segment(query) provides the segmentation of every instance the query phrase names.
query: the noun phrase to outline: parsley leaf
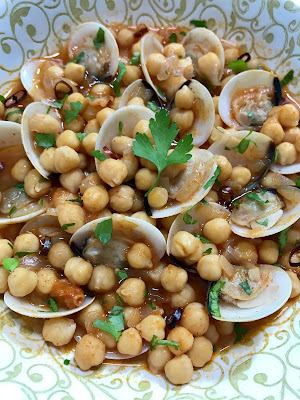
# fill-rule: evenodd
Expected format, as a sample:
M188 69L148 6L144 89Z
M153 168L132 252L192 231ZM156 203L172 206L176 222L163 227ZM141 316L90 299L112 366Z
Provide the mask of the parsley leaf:
M116 294L116 298L119 303L120 303L122 307L124 307L124 303L121 297L117 292Z
M217 177L218 177L221 171L221 167L219 166L218 166L215 171L214 174L209 180L203 187L205 190L209 188L211 186L217 181Z
M6 98L2 95L0 95L0 100L3 104L6 100Z
M11 115L15 114L19 114L23 113L24 110L22 109L16 109L18 110L14 110L7 113L5 117L5 120L8 120L8 117ZM15 121L13 122L18 122L20 118L20 114Z
M52 312L58 312L58 308L56 300L52 297L49 297L49 300L44 300L46 304L48 304L50 307Z
M231 69L234 72L240 72L248 70L247 64L246 64L245 60L241 60L243 59L239 60L235 60L231 62L227 65L227 68Z
M266 219L262 222L260 222L256 220L255 222L260 225L267 227L268 225L268 221L269 223L268 219L269 218Z
M238 145L238 146L233 147L232 149L241 154L243 154L247 149L251 141L256 147L257 147L256 143L253 141L249 139L247 139L248 135L249 137L253 131L252 129L240 142Z
M90 94L86 96L88 98L95 99L95 96Z
M278 154L279 150L278 147L276 147L275 152L273 159L273 162L276 163L277 162Z
M102 306L104 306L107 302L107 301L102 299L100 300L99 301Z
M154 102L149 101L147 104L147 107L153 111L154 112L155 112L160 109L159 108Z
M236 334L236 337L234 343L235 343L239 342L242 338L248 331L238 322L237 321L234 325L234 329Z
M112 218L105 220L100 223L98 223L96 228L95 231L95 238L100 240L103 244L106 244L111 238L113 227Z
M115 326L111 323L109 323L105 321L99 320L101 319L96 318L94 322L93 321L93 326L110 334L118 341L121 335L121 332L117 330Z
M186 36L187 33L184 31L180 31L179 34L183 36Z
M81 143L83 140L88 134L87 132L82 132L84 133L81 132L77 132L79 133L76 133L77 138L80 140Z
M169 37L169 43L177 43L177 35L173 32Z
M148 303L145 305L151 307L152 310L156 310L156 306L152 301Z
M165 101L167 100L166 96L161 87L159 86L156 87L156 88L159 94L163 99Z
M146 298L148 295L148 290L146 286L145 292L143 298Z
M264 203L269 203L269 200L266 200L266 201L260 198L256 192L252 192L254 193L247 193L246 196L248 198L251 200L253 200L259 203L266 204Z
M146 134L136 133L136 139L133 143L132 149L135 155L152 161L156 166L158 170L157 178L151 189L144 195L147 196L156 185L160 177L161 172L168 166L180 163L186 163L192 156L189 152L193 147L192 142L193 140L192 135L187 135L179 141L171 154L168 157L167 154L174 140L178 133L176 122L172 122L169 126L170 118L166 110L162 109L160 111L155 113L155 119L151 118L149 125L155 144L155 148Z
M284 270L285 270L285 266L284 268L280 263L275 263L271 265L276 266Z
M128 274L126 270L118 270L117 272L117 276L120 282L121 281L122 281L128 278Z
M240 285L242 289L249 295L253 294L252 293L252 291L247 280L244 281L240 283L239 282L239 287Z
M211 254L212 250L212 248L208 248L207 250L202 253L204 254Z
M81 52L75 59L70 61L65 64L65 66L70 63L79 63L82 57L83 58L85 54L84 52Z
M237 207L241 204L240 201L237 200L232 203L235 207Z
M81 102L77 101L78 102L70 102L71 110L64 110L65 121L67 125L78 117L79 113L83 107L83 105Z
M203 236L202 236L199 234L195 233L194 235L197 239L198 237L202 243L211 243L211 241Z
M44 202L42 197L39 201L40 205L43 206Z
M195 206L193 206L193 207L186 211L183 216L183 222L184 220L185 224L192 225L196 224L198 222L197 220L193 220L192 216L189 213L191 210L195 208Z
M280 82L281 87L283 87L293 80L294 76L294 70L290 70L284 77Z
M105 154L101 153L100 150L95 150L91 152L91 156L92 155L100 161L104 161L106 158Z
M119 131L119 136L123 135L122 134L123 126L123 122L121 121L119 121L118 129Z
M298 178L296 182L296 186L299 187L300 187L300 178Z
M278 239L279 248L279 252L280 256L282 254L282 250L286 247L287 243L288 235L287 236L289 229L292 227L287 227L287 228L280 232Z
M75 221L74 223L68 223L61 226L61 230L63 231L69 229L67 228L75 225Z
M69 359L65 359L63 363L65 365L69 365L70 364L70 360Z
M218 303L220 290L225 285L225 281L218 281L217 283L212 286L209 292L208 297L208 309L211 315L218 317L221 317L221 315Z
M206 205L207 205L210 203L208 202L204 199L202 199L201 202L202 203Z
M4 258L3 261L3 269L7 270L11 272L12 272L18 267L19 263L20 263L18 259L14 258Z
M113 83L112 83L115 95L118 97L121 95L120 88L120 84L123 77L126 72L126 68L124 63L122 62L120 62L119 65L118 76L114 81Z
M150 345L150 349L151 351L155 349L157 345L162 345L171 346L178 350L179 346L178 342L167 340L158 340L156 335L153 335Z
M93 39L93 43L96 49L98 50L103 46L100 44L105 42L105 31L100 27L97 33L97 36Z
M79 198L67 200L68 201L70 202L83 203L83 201L79 196Z
M7 243L13 250L13 245L9 242Z
M133 53L134 57L133 57L129 60L130 64L135 66L139 64L140 62L140 52L135 52Z
M40 146L48 149L49 148L54 147L55 145L56 140L54 134L51 133L47 134L37 133L35 136L35 140L38 146Z
M112 310L111 310L107 319L108 322L97 319L93 322L93 326L94 326L101 330L105 331L109 333L118 341L121 335L121 331L124 330L124 308L119 306L114 306Z
M24 183L17 183L13 186L15 187L21 191L24 191Z
M200 27L207 28L206 20L191 20L190 23L197 27Z
M60 109L62 108L64 103L68 96L68 94L65 94L63 98L61 100L57 100L53 102L54 106Z
M38 253L38 251L19 251L21 252L17 252L16 251L15 256L18 256L19 258L23 257L27 255L34 254Z
M11 219L12 218L12 214L17 210L17 206L16 208L15 206L11 208L8 215Z

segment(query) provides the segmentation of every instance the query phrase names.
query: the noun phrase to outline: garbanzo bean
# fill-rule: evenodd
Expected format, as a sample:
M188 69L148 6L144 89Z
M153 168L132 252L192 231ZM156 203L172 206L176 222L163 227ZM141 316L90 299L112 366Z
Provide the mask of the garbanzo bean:
M85 371L89 370L91 367L100 365L104 361L105 355L105 346L103 342L99 339L90 334L87 334L82 337L79 343L77 343L75 350L75 354L74 358L79 368Z
M24 189L27 194L34 199L39 198L43 196L49 192L51 188L51 181L47 180L43 180L42 176L39 174L37 170L33 169L31 169L26 176L24 182Z
M124 302L130 306L135 307L140 306L144 301L144 297L146 290L146 286L144 282L140 279L136 278L130 278L122 282L120 286L117 291L117 292L121 297Z
M133 141L133 139L127 136L121 135L123 136L117 136L112 139L111 144L111 148L113 153L118 155L122 155L123 156L125 154L129 156L129 155L133 155L132 147Z
M69 279L70 282L81 286L82 285L86 285L89 281L92 275L93 271L93 267L91 263L87 261L80 257L72 257L67 261L65 265L64 272L65 276Z
M180 291L175 293L172 293L171 298L171 305L176 308L180 307L184 307L196 300L196 295L194 290L191 285L187 283L184 288Z
M212 52L209 52L199 58L198 61L198 67L201 75L206 78L210 80L213 84L216 84L219 80L219 75L221 68L221 63L219 58L216 54Z
M19 182L24 182L25 178L28 173L32 168L32 166L30 162L25 158L20 158L15 164L11 170L11 174L13 178L17 180Z
M204 337L196 337L193 344L192 348L189 350L187 354L191 360L193 366L199 368L199 367L203 367L207 362L211 360L213 353L213 347L212 343L206 338Z
M180 323L184 327L195 336L201 336L205 334L208 329L209 325L209 318L208 313L204 305L200 303L195 302L187 305L184 310L181 317Z
M194 120L194 114L192 110L190 110L180 109L175 107L171 110L170 114L170 118L171 122L176 121L177 125L177 128L181 131L185 131L191 128L193 124Z
M41 114L37 113L31 117L29 124L31 130L40 133L52 133L56 136L60 133L61 129L61 125L60 125L59 121L52 116L47 114Z
M0 268L0 294L1 294L5 293L8 289L8 279L10 272L7 270L2 269L4 268Z
M203 228L203 235L214 243L219 244L223 243L227 241L231 233L231 229L229 224L225 219L221 218L214 218L206 223Z
M73 234L74 233L85 224L85 215L83 210L80 206L73 204L62 204L56 207L57 212L58 220L61 226L70 224L71 225L67 226L66 232Z
M232 172L232 166L231 164L226 157L219 155L218 154L217 161L217 165L221 167L221 169L220 173L218 177L219 181L222 182L229 178Z
M125 185L121 185L112 188L108 191L110 207L115 211L122 213L128 211L132 208L133 204L134 192L135 194L134 189L129 186Z
M287 142L282 142L284 143L280 143L277 147L278 151L277 163L281 165L290 165L296 162L297 156L297 152L294 144Z
M223 336L232 334L234 330L234 324L233 322L225 321L215 321L215 324L216 322L218 332Z
M71 102L80 102L82 105L83 106L79 112L79 114L82 114L85 109L87 105L87 100L81 93L77 92L74 92L68 96L64 102L62 109L65 110L70 110L71 108Z
M239 53L239 52L237 48L229 48L224 51L225 61L225 63L226 65L233 61L238 59Z
M220 337L220 336L215 325L211 324L210 324L207 331L206 331L205 336L214 346L218 341Z
M218 255L214 255L210 254L208 255L204 255L199 261L197 266L197 270L201 278L205 280L212 281L218 281L221 277L222 273L222 269L219 259L220 261L220 256Z
M94 185L85 190L85 191L82 197L83 203L84 208L85 208L89 211L94 212L98 212L105 208L109 202L109 195L107 191L104 186L98 186Z
M54 157L55 149L56 148L52 147L48 149L44 149L40 156L39 162L46 171L54 173L57 173L57 171L54 165Z
M113 187L118 186L126 179L128 171L124 163L120 160L116 160L109 158L100 163L98 170L98 173L101 179L110 186Z
M118 351L122 354L125 354L133 356L133 357L138 355L142 350L142 339L137 329L136 329L132 327L123 331L117 343L117 347Z
M4 258L10 258L13 256L13 252L14 252L12 243L9 240L5 239L0 239L0 265L4 264L3 263Z
M166 62L166 58L160 53L152 53L148 58L146 63L148 71L151 76L155 76L159 74L162 70L164 67Z
M127 259L130 266L135 269L151 269L153 266L151 249L146 244L138 242L135 242L130 248L127 253Z
M164 54L166 57L170 57L175 55L181 59L185 58L185 49L183 45L179 43L170 43L164 47Z
M85 68L83 65L75 63L69 63L65 66L64 73L65 77L79 84L80 84L83 82L85 74Z
M252 243L249 241L245 240L241 240L234 246L234 250L237 252L239 259L246 262L249 261L255 264L257 263L258 256L257 253L256 246Z
M154 144L154 140L150 129L149 126L149 121L147 120L140 120L135 126L132 131L131 135L134 139L136 136L136 134L137 132L146 134L150 140L152 144Z
M142 168L137 171L137 172L135 176L135 184L136 188L140 190L147 191L153 186L157 178L157 173L148 169L149 168Z
M157 345L155 349L149 352L147 360L149 368L153 373L157 373L162 370L165 366L167 362L173 358L173 355L169 349L169 347L167 346L161 345Z
M185 231L178 231L174 236L171 245L171 254L176 257L183 258L183 257L187 257L196 252L199 246L199 239L190 233Z
M50 269L43 268L37 272L37 284L36 289L39 293L44 294L50 294L53 284L57 281L58 277L55 271Z
M125 307L124 310L124 321L125 327L129 328L134 327L140 322L141 316L140 311L138 308L130 307Z
M80 147L80 141L76 135L76 133L71 130L65 130L59 135L56 141L56 147L68 146L76 151L78 151Z
M9 290L12 296L19 297L23 297L31 293L36 288L37 284L37 279L38 281L37 274L33 271L29 270L22 267L17 267L8 277L8 284Z
M194 99L194 94L193 92L189 87L185 85L179 90L176 93L174 101L175 101L175 107L179 108L180 109L189 109L192 107Z
M251 178L251 172L248 168L236 166L237 167L233 167L231 172L230 179L235 182L236 182L241 186L243 187L247 185Z
M68 260L74 256L74 255L69 245L65 242L61 240L60 241L56 243L51 246L48 255L48 259L52 267L56 268L57 269L64 269L65 265Z
M149 315L141 321L136 327L140 333L143 339L149 341L150 343L154 335L157 336L158 341L159 340L164 339L165 335L165 331L166 323L164 319L161 316L157 315Z
M129 47L133 45L135 39L134 38L134 32L126 28L123 28L118 32L117 39L118 42L121 47Z
M109 291L113 289L116 285L117 284L117 280L116 275L114 269L108 266L104 265L98 265L93 268L93 269L91 277L89 282L88 285L89 290L94 291L92 292L99 293Z
M61 174L59 178L61 185L72 193L77 193L82 182L84 178L84 175L81 169L77 168L75 169L70 171L66 173Z
M300 281L297 275L293 272L288 270L289 271L286 271L290 278L292 283L292 291L290 297L290 298L294 298L300 294Z
M72 339L76 329L76 324L73 319L68 318L64 317L56 318L45 320L42 333L44 340L50 342L56 346L62 346L68 344Z
M91 315L91 314L96 316L95 318L103 319L104 321L105 317L105 313L103 308L99 301L95 300L93 300L95 301L88 306L77 313L76 322L80 325L84 327L88 324L85 323L89 320L89 315Z
M261 129L261 133L262 133L268 136L274 141L275 145L277 145L282 142L282 141L284 137L284 133L283 129L281 125L278 121L276 117L269 117L264 123Z
M96 172L92 172L83 180L80 186L80 190L81 194L84 194L87 189L92 186L99 185L103 184L99 176Z
M88 135L83 138L82 144L85 150L88 154L92 154L90 153L95 150L96 141L97 141L98 134L94 132L90 133L88 133Z
M142 73L141 69L137 66L130 65L126 65L126 71L123 76L122 78L122 82L127 86L128 86L135 81L141 78L142 77Z
M180 385L188 383L191 381L193 374L193 365L190 359L186 354L182 354L182 355L174 357L174 358L167 362L164 368L165 374L167 378L172 384L176 385Z
M161 274L161 285L169 292L178 292L184 289L185 286L187 282L188 278L187 272L182 268L177 267L171 264L168 265L168 266L164 268Z
M97 122L99 123L100 127L101 128L104 122L115 110L111 108L107 107L106 107L97 113L96 118Z
M280 109L278 115L278 119L280 124L284 127L288 128L297 127L299 122L299 110L292 104L284 104Z
M167 204L168 198L168 190L162 187L156 187L152 189L148 196L148 202L151 208L152 207L158 209L163 207Z
M178 349L174 349L176 348L172 346L170 346L170 350L173 354L178 355L185 353L192 348L194 340L194 338L192 334L185 328L181 326L177 326L169 332L167 339L171 341L174 341L178 343Z
M78 154L75 150L68 146L63 146L56 149L54 155L54 166L56 170L60 173L66 173L76 168L78 168L80 160Z
M25 233L16 237L16 238L14 242L14 248L13 250L15 255L18 252L38 252L39 250L39 240L37 236L36 236L32 233Z
M272 240L263 240L261 244L259 245L259 249L258 254L261 262L267 264L273 264L277 262L279 254L279 251L277 243Z
M138 211L131 215L131 217L140 219L150 223L155 226L156 226L156 221L155 219L148 216L145 211Z
M136 214L142 210L144 209L144 197L141 192L136 190L134 194L133 200L133 204L130 211ZM151 222L149 223L153 223L151 218ZM141 217L140 219L142 219ZM155 226L155 223L154 224Z
M142 98L135 96L137 97L133 97L132 99L128 101L127 105L130 106L128 105L133 105L144 106L144 100Z

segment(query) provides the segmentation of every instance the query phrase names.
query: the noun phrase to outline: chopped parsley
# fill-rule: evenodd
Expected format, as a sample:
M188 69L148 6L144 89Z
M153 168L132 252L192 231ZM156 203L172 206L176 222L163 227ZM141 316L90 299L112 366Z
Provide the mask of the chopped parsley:
M177 43L177 35L173 32L169 37L169 43Z
M44 202L43 198L42 197L39 201L40 205L43 206Z
M146 286L145 292L143 298L145 299L148 295L148 290Z
M67 125L68 124L70 123L78 117L79 113L82 109L83 108L83 104L81 102L77 101L78 102L71 102L70 104L71 110L64 110L65 121Z
M20 191L24 191L24 183L17 183L13 186L16 188L20 190Z
M121 121L119 121L118 129L119 131L119 136L123 135L122 134L123 126L123 122Z
M68 229L68 227L74 226L75 224L75 222L71 223L68 223L61 226L61 230L64 231Z
M75 59L70 61L65 64L65 66L69 64L70 63L79 63L84 56L86 54L83 52L81 52Z
M193 206L193 207L186 211L183 216L183 222L184 220L185 224L192 225L196 224L198 222L197 220L193 220L192 216L189 213L191 210L195 208L195 206Z
M120 84L123 77L126 72L126 68L124 63L123 62L119 62L118 71L118 76L114 81L113 83L112 83L115 95L118 97L121 95L120 88Z
M220 291L225 284L225 281L219 281L213 285L210 290L208 296L208 310L210 314L216 317L221 317L221 315L218 302L219 300L219 295Z
M155 349L158 345L172 346L173 347L177 350L178 350L179 346L178 342L167 340L158 340L156 335L153 335L150 345L150 349L151 351Z
M186 36L187 33L184 31L180 31L179 34L183 36Z
M207 28L207 25L206 20L191 20L190 23L197 27L200 27Z
M157 86L156 88L158 92L158 94L162 97L165 102L167 99L165 94L160 86Z
M281 87L283 87L293 80L294 76L294 70L290 70L284 77L280 82Z
M13 250L13 245L9 242L7 243Z
M238 145L238 146L233 147L232 149L241 154L243 154L247 149L250 143L250 142L254 144L257 147L256 143L253 141L249 139L247 139L251 134L253 131L252 129L240 142Z
M5 103L6 99L3 95L0 95L0 101L3 103Z
M247 280L244 281L240 283L239 282L239 286L247 293L245 294L251 295L252 293L252 291Z
M197 239L198 237L202 243L211 243L211 241L203 236L202 236L199 234L195 233L194 235Z
M38 251L19 251L21 252L17 252L16 251L15 256L18 256L19 258L29 255L39 253Z
M260 222L256 220L255 222L260 225L267 227L268 227L268 222L269 224L268 218L266 219L262 222Z
M291 227L287 227L287 228L280 232L278 239L279 250L279 254L282 255L282 250L286 247L287 243L288 236L288 232Z
M259 203L266 204L264 203L269 203L269 200L266 200L266 201L260 198L256 192L251 192L253 193L247 193L246 196L248 199L253 200Z
M17 207L15 206L13 206L10 210L8 214L9 218L12 218L12 214L17 210Z
M300 187L300 178L298 178L296 182L296 186L299 187Z
M236 73L241 72L248 70L247 64L246 64L245 60L241 60L243 59L239 60L235 60L231 62L227 65L227 68L231 69L232 71Z
M241 204L240 201L237 200L232 203L235 207L237 207Z
M211 254L212 250L212 248L208 248L207 250L202 253L204 254Z
M275 152L273 159L273 162L276 163L277 162L278 154L279 150L278 147L276 147Z
M106 42L105 41L105 31L100 27L95 38L93 39L93 43L96 49L98 50L102 47L102 43Z
M14 114L20 114L25 110L21 109L16 109L18 110L14 110L7 113L5 117L5 120L8 120L8 117ZM18 122L18 121L20 117L19 115L18 118L14 121L17 122Z
M128 274L126 270L118 270L117 272L117 276L120 282L128 278Z
M37 133L35 136L35 140L38 146L42 147L47 148L47 149L55 146L56 141L55 137L53 133L44 134L40 133Z
M97 226L95 230L95 238L98 239L104 244L108 243L108 242L111 238L112 233L113 229L113 225L112 218L105 220L100 223L97 224Z
M284 270L285 270L285 266L284 268L280 263L276 263L272 264L272 265L280 268Z
M139 64L140 62L140 52L134 52L133 54L134 56L129 60L130 64L135 66Z
M93 326L110 334L118 341L121 335L121 331L124 330L124 308L120 306L114 306L112 310L111 310L107 319L108 322L97 319L93 322Z
M95 150L91 152L91 156L92 155L97 159L100 161L104 161L106 158L105 154L101 153L100 150Z
M78 198L74 199L70 199L66 201L78 203L83 203L83 200L81 198Z
M239 342L248 331L248 330L245 329L239 322L235 322L234 326L235 334L236 332L236 337L234 343L235 343Z
M69 365L70 364L70 360L69 359L65 359L63 363L65 365Z
M67 99L68 95L69 94L65 94L63 98L61 100L57 100L53 102L54 106L60 109L62 109L63 106L66 99Z
M215 171L214 174L209 180L203 187L205 190L209 188L211 186L216 182L219 175L221 171L221 167L219 166L218 166Z
M156 310L156 308L157 308L155 304L151 301L152 302L147 303L146 306L151 307L152 310Z
M56 300L52 297L50 295L49 300L46 299L44 300L46 304L48 304L50 307L52 312L58 312L58 308Z
M116 298L119 303L120 303L122 307L124 307L124 303L121 297L117 292L116 294Z
M202 203L206 205L207 205L210 203L208 202L204 199L202 199L201 202Z
M12 272L18 267L19 263L20 263L18 259L14 258L4 258L3 261L3 269L7 270L11 272Z
M154 112L155 112L160 109L159 108L154 102L149 101L147 104L148 109L149 108Z
M83 132L83 133L81 132L77 132L79 133L76 133L77 138L80 140L81 143L88 134L87 132Z
M95 96L90 94L86 96L88 98L95 99Z

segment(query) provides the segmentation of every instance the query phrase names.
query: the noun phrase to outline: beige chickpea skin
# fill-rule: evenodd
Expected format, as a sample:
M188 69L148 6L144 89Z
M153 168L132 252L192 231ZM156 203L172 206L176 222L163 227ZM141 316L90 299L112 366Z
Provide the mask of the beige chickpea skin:
M262 241L262 242L259 246L258 254L261 262L267 264L273 264L277 262L279 254L278 244L272 240L267 239Z
M186 257L194 253L195 253L199 246L199 240L195 236L188 232L184 231L178 231L174 236L171 245L171 253L173 256L181 258Z
M133 357L138 355L142 350L142 339L140 335L138 330L132 327L127 329L123 331L117 343L117 347L118 351L122 354L125 354L133 356Z
M134 32L126 28L123 28L118 32L117 39L118 42L121 47L131 47L134 42Z
M208 313L204 305L200 303L194 302L187 305L184 310L181 317L180 323L184 327L195 336L201 336L205 334L208 329L209 325L209 318Z
M221 278L222 272L222 268L220 262L220 256L218 255L214 255L210 254L202 257L199 261L197 266L197 270L201 278L205 280L212 281L217 281Z
M82 285L86 285L89 281L92 275L93 271L93 267L91 263L87 261L80 257L72 257L67 261L65 265L64 272L65 276L69 279L70 282L81 286Z
M85 136L82 142L83 147L88 154L92 154L90 153L95 150L96 140L97 142L98 133L92 132L93 133L88 133L87 136Z
M139 169L135 176L135 183L136 187L140 190L147 191L153 186L155 182L157 177L157 173L147 168L143 168Z
M291 280L292 286L292 291L290 297L291 298L293 298L299 295L300 293L300 281L298 277L295 273L291 271L287 271L287 273L289 276Z
M57 281L58 277L55 271L50 269L42 268L44 269L40 269L37 273L37 284L36 289L39 293L44 294L49 294L51 291L53 284Z
M87 133L92 133L99 132L100 127L98 122L97 122L96 118L93 118L88 121L84 129L84 132Z
M98 170L98 173L101 179L110 186L113 187L120 185L126 178L128 172L126 167L124 163L120 160L116 160L109 158L100 163Z
M140 333L143 339L149 341L150 343L154 335L157 336L157 339L160 340L164 339L165 335L165 331L166 323L164 319L159 315L149 315L141 321L136 327Z
M156 221L155 219L148 216L145 211L138 211L131 215L131 217L140 219L144 221L148 222L155 226L156 226Z
M133 204L130 211L136 214L143 211L140 211L144 209L144 197L140 191L135 190L134 196L133 199ZM150 221L147 222L153 223L153 219L152 217ZM138 216L136 217L139 218ZM155 226L155 223L154 224Z
M71 225L67 227L66 232L73 234L74 233L85 224L85 215L83 210L80 206L73 204L62 204L56 207L57 212L58 220L61 226L69 224L71 224Z
M32 166L28 159L26 158L21 158L16 162L11 170L11 174L13 178L17 180L19 182L24 182L25 178L28 173L32 168Z
M135 307L139 306L144 303L144 297L146 290L146 286L144 282L140 279L136 278L130 278L122 282L120 286L117 291L117 292L121 297L124 302L130 306Z
M109 198L109 202L110 206L113 210L121 213L129 211L132 208L133 204L134 193L134 189L129 186L125 185L122 185L111 188L108 192Z
M3 263L4 258L11 258L13 255L14 250L13 249L13 244L7 239L0 239L0 265L4 264Z
M153 373L157 373L162 370L165 366L167 362L173 358L173 355L169 349L169 346L159 345L155 347L155 349L149 352L148 353L148 357L147 359L149 368Z
M93 172L86 176L85 178L82 182L80 186L80 193L83 194L84 194L87 189L92 186L95 186L103 184L103 183L98 174L96 173L98 172Z
M297 156L297 152L294 144L287 142L282 142L277 146L278 152L277 163L281 165L290 165L296 162Z
M111 290L116 286L117 282L117 278L114 269L108 266L104 265L98 265L93 268L93 270L88 285L89 290L94 291L92 292L99 293L106 292Z
M9 290L12 296L19 297L23 297L31 293L36 288L37 284L37 279L38 281L37 274L33 271L29 270L22 267L17 267L8 277L8 284Z
M187 306L190 303L194 302L196 298L196 294L195 291L192 286L187 283L184 288L180 291L175 293L172 293L171 298L171 304L174 308L183 307Z
M38 252L39 250L39 240L37 236L36 236L32 233L25 233L16 237L16 238L14 242L14 248L13 250L15 255L18 252Z
M146 63L147 69L149 73L151 76L155 76L159 74L164 66L166 62L166 60L165 56L160 53L153 53L149 55L149 56Z
M25 178L24 183L24 189L27 194L34 199L39 198L43 196L49 192L51 188L51 181L47 180L46 180L39 174L37 170L33 169L28 172L28 173Z
M268 136L274 141L275 145L277 145L282 142L282 141L284 137L284 131L281 125L278 121L276 117L269 117L264 123L261 129L261 133L262 133Z
M56 148L52 147L48 149L44 149L40 156L40 157L39 161L42 167L47 171L53 173L57 173L57 171L54 165L54 157L55 149Z
M220 336L215 325L211 324L210 324L207 331L206 331L205 336L214 346L218 341L220 337Z
M79 343L77 343L75 350L75 354L74 358L79 368L85 371L89 370L91 367L100 365L104 361L105 355L105 344L99 339L90 334L85 334L81 339Z
M101 128L104 122L115 110L111 108L107 107L105 107L97 113L96 118L96 119L99 124Z
M181 326L177 326L169 332L167 339L171 341L174 341L178 343L178 349L172 346L170 346L170 350L173 354L178 355L185 353L192 348L194 340L194 338L192 334L185 328Z
M181 385L189 383L191 381L193 374L193 365L190 359L186 354L182 354L182 355L174 357L174 358L167 362L164 368L165 374L167 378L172 384L177 385Z
M284 104L280 109L278 114L278 118L279 122L283 127L288 128L297 127L299 122L299 110L292 104Z
M42 334L45 341L50 342L56 346L62 346L68 344L72 339L76 329L76 324L73 319L63 317L57 318L46 320L43 327Z
M128 86L135 81L141 78L142 77L142 73L141 69L137 66L130 65L126 65L126 71L122 78L122 82L127 86Z
M140 310L138 308L130 307L125 307L124 310L124 321L125 327L129 328L134 327L140 322L141 316Z
M177 128L181 131L185 131L191 128L193 124L194 120L194 114L192 110L187 110L181 109L174 107L170 113L170 118L171 122L176 121L177 125Z
M236 182L241 186L243 187L247 185L249 182L251 178L251 171L248 169L249 168L236 166L237 167L233 167L230 175L230 179L235 182Z
M168 190L162 187L156 187L152 189L148 196L148 200L149 206L154 208L159 209L163 207L167 204L168 200Z
M5 293L8 289L8 279L10 272L7 270L2 269L4 268L0 268L0 294L1 294Z
M79 166L79 162L80 162L78 153L75 150L68 146L63 146L56 149L54 155L54 166L56 170L60 173L66 173L73 169L77 168Z
M98 212L105 208L109 202L109 196L107 191L105 187L101 185L102 186L95 186L97 185L89 187L87 190L86 189L82 197L83 203L84 208L85 208L89 211L94 212Z
M64 173L59 176L59 180L62 186L63 187L68 190L72 193L77 193L82 182L84 178L84 176L83 172L80 168L76 168L66 173Z
M199 58L198 61L198 67L201 75L206 78L213 84L217 84L219 81L219 75L221 68L221 63L219 58L216 54L212 52L209 52Z
M169 292L178 292L182 290L185 286L187 282L188 278L187 272L183 269L175 266L171 264L168 265L168 266L164 268L161 274L161 285Z
M65 68L64 71L64 76L69 79L79 84L80 84L83 82L85 74L85 68L83 65L75 63L68 63Z
M59 121L52 116L47 114L43 114L35 113L30 120L29 126L32 131L40 133L52 133L56 136L60 133L61 129L61 127Z
M223 243L227 241L231 233L231 229L229 224L225 219L221 218L214 218L206 223L203 228L203 235L214 243L219 244Z
M130 248L127 253L127 259L130 266L135 269L151 269L153 266L152 257L152 253L150 247L143 243L137 242L130 247Z
M189 87L185 85L179 90L176 93L174 101L175 101L175 107L179 108L180 109L191 109L192 106L194 101L194 94L193 92Z
M132 149L133 139L127 136L121 135L123 136L117 136L112 139L111 144L111 148L113 153L119 155L133 155Z
M224 51L225 61L225 63L226 65L231 62L238 59L239 53L238 49L236 48L229 48Z
M5 107L3 103L1 101L0 108L0 118L3 119L5 115Z
M62 187L58 187L60 188L55 189L52 195L52 204L55 209L58 205L65 204L66 204L66 201L70 200L74 200L78 198L78 195L74 193L72 193L68 190ZM77 204L79 203L74 203Z
M103 308L99 301L96 298L91 304L77 313L76 320L77 323L82 326L85 327L87 319L88 321L90 316L91 315L96 316L94 317L105 320L105 313Z
M56 269L64 269L66 262L74 256L74 255L68 243L65 242L61 240L51 246L48 255L48 259L52 267Z
M193 366L199 368L199 367L203 367L207 362L211 360L213 353L213 346L212 344L207 338L203 337L196 337L193 344L192 348L189 350L187 354L191 360Z
M219 175L218 178L219 181L222 182L229 178L232 172L232 168L233 169L231 164L226 157L222 156L219 155L217 158L217 165L221 167L221 170Z
M82 107L78 114L80 114L83 112L87 105L87 100L81 93L77 92L74 92L68 96L64 102L62 109L65 110L70 110L71 108L71 102L80 102L82 105Z

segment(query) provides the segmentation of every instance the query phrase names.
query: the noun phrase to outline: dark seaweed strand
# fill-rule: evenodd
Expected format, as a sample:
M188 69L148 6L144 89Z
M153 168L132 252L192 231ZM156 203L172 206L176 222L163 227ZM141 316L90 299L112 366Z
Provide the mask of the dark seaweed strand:
M17 105L26 97L27 93L28 92L24 89L20 90L17 91L10 96L4 101L4 106L7 108L11 108Z
M166 320L166 324L168 329L174 329L179 322L182 314L183 308L180 307L176 309L173 314L170 315Z
M300 251L300 246L296 246L291 252L289 258L289 263L291 267L300 267L300 262L292 262L291 260L294 254Z
M247 52L244 53L237 58L237 60L244 60L246 62L250 61L251 57L251 55Z
M274 77L273 83L274 89L274 105L277 106L279 105L281 100L282 94L282 90L280 82L281 81L277 78L279 77Z
M45 238L41 252L41 255L47 256L49 251L52 244L51 239L49 236L45 236Z

